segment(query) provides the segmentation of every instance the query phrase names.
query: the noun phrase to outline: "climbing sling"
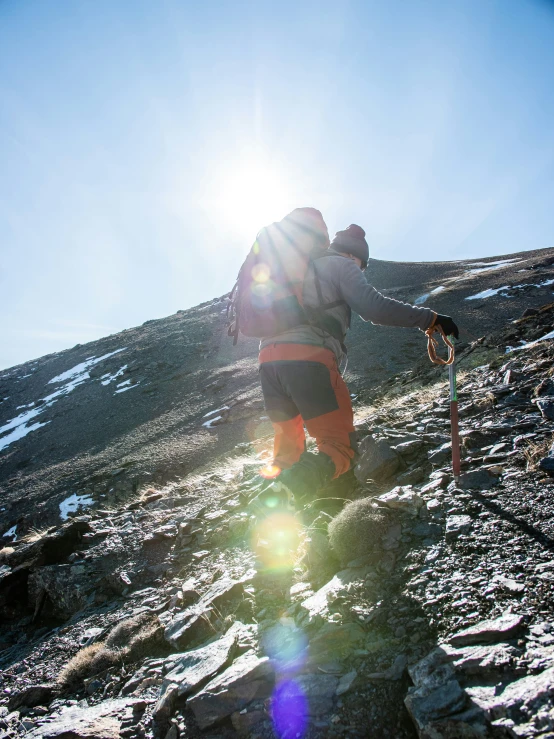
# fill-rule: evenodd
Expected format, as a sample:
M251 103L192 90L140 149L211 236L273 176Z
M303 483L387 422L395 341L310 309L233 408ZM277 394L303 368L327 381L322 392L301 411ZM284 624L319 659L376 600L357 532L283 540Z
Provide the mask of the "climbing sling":
M432 363L449 367L449 374L450 396L450 410L453 470L455 483L458 484L461 470L461 462L459 436L459 425L455 362L455 350L451 340L446 335L440 325L436 325L429 328L425 333L428 340L428 354ZM438 356L436 350L438 346L438 340L432 334L436 332L439 334L448 348L448 359L445 360Z

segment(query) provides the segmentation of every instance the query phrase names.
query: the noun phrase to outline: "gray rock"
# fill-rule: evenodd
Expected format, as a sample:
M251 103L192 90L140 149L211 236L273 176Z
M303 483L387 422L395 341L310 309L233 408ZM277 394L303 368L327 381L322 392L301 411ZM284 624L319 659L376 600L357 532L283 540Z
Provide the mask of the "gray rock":
M165 627L164 637L173 647L180 649L195 641L206 639L213 633L211 626L212 611L214 607L219 609L223 603L239 596L244 592L243 580L239 581L224 577L212 584L209 589L196 604L175 616Z
M164 737L170 725L170 719L174 709L178 693L178 686L174 684L170 684L163 690L159 699L154 708L152 716L154 735L156 737Z
M162 689L167 689L171 683L177 685L177 696L189 695L199 688L227 665L231 658L236 643L237 631L205 646L184 653L171 655L171 661L174 665L173 669L164 676Z
M313 531L306 540L306 553L302 558L301 563L306 566L311 572L317 569L328 565L330 561L333 561L335 555L331 550L327 536L321 532Z
M541 398L536 401L536 404L540 411L543 417L548 420L554 420L554 396L549 396L547 397Z
M330 712L333 706L333 702L337 689L339 681L336 676L328 674L307 674L295 678L294 681L307 699L308 714L311 716L320 716Z
M467 645L493 643L508 640L516 636L521 633L523 626L523 616L506 612L496 619L486 620L457 633L449 638L449 643L455 646L463 646Z
M408 486L405 487L397 486L390 491L378 497L378 501L383 504L392 509L396 509L414 516L416 516L424 504L423 499L413 490Z
M448 516L446 520L446 529L445 536L446 540L451 542L457 540L461 534L466 534L471 530L473 523L471 517L467 515L455 515L451 516Z
M339 681L336 690L336 695L340 696L344 694L350 690L356 684L358 675L357 671L354 669L342 676Z
M440 465L444 464L450 460L452 455L452 451L451 442L446 442L436 449L428 452L428 459L432 464L440 466Z
M29 574L28 584L29 598L35 609L39 607L41 599L47 594L52 604L54 615L66 619L84 607L90 594L97 584L100 578L97 567L91 564L80 563L78 564L57 564L38 567Z
M438 727L433 726L437 721L463 710L468 701L468 697L456 679L452 679L436 687L425 685L410 688L404 702L409 713L417 727L420 737L431 737L439 739L445 736ZM458 733L459 738L466 735ZM456 736L451 733L451 737Z
M347 622L343 624L339 623L329 623L324 625L310 641L310 658L313 663L322 662L326 662L347 657L353 649L360 646L365 640L366 635L362 627L356 623Z
M271 693L274 680L273 667L267 657L259 658L252 651L241 656L226 670L207 684L201 691L188 699L187 705L193 712L199 727L204 729L235 712L240 711L253 701L266 699Z
M369 435L364 438L359 446L359 451L360 457L355 469L355 474L358 480L364 485L369 479L377 482L385 480L392 476L402 467L403 463L401 457L383 440L376 441L373 436Z
M45 723L25 734L27 739L120 739L120 730L122 722L132 716L133 707L138 702L128 699L118 699L105 701L90 707L73 706L66 709L50 723Z
M554 473L554 456L548 456L541 459L539 463L539 467L544 471L550 473Z
M326 616L328 613L328 603L335 598L338 593L346 588L349 584L357 581L362 582L366 576L372 569L368 566L363 567L348 568L339 572L327 583L321 587L318 591L301 602L301 606L307 613L309 623L319 616Z
M446 644L439 647L445 651L445 656L450 662L457 673L461 673L465 676L479 676L486 679L494 676L498 677L499 673L512 667L521 653L514 647L508 644L502 643L490 645L479 645L456 648Z
M54 685L34 685L26 688L12 695L9 700L7 709L11 712L23 706L28 707L32 707L40 705L48 705L52 699L54 691Z
M498 481L498 477L492 474L486 469L480 469L468 472L461 475L459 484L461 488L468 489L488 490L496 485Z
M402 526L400 523L396 523L391 525L381 540L382 542L382 546L384 550L391 550L399 548L400 541L402 534Z
M551 728L554 724L554 707L553 703L554 689L554 666L537 675L529 675L510 683L500 692L489 686L468 687L467 692L470 697L492 720L493 726L500 727L508 730L507 736L519 737L550 736L550 733L543 733L547 727Z
M399 654L396 658L392 665L386 670L382 672L370 673L368 676L369 679L383 680L396 681L400 680L407 666L407 658L405 654Z

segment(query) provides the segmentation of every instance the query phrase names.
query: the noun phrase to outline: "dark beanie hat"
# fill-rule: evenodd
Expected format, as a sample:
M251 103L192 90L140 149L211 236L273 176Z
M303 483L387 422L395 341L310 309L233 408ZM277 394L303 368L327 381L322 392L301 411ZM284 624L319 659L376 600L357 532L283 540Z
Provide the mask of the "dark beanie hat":
M331 243L331 247L336 251L351 254L359 258L362 262L362 268L365 269L369 258L369 248L365 236L365 232L359 225L352 224L344 230L337 232Z

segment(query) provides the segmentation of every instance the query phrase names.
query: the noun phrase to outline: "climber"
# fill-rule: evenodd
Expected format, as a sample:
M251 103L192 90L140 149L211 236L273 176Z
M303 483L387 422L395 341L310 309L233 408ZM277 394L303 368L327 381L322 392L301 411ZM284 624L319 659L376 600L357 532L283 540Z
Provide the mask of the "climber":
M310 257L301 288L301 306L310 319L276 334L263 336L260 343L259 370L266 410L274 428L273 470L280 473L259 497L270 507L286 507L294 496L296 505L308 502L322 486L350 470L356 453L355 432L350 394L338 368L346 353L344 341L350 325L351 309L359 314L363 320L386 326L419 328L424 331L434 325L440 326L446 334L458 338L458 329L451 317L438 314L428 308L413 306L384 296L367 282L363 272L367 267L369 252L364 229L354 224L337 233L329 245L327 228L320 212L312 208L299 208L276 225L282 230L288 219L295 218L295 227L310 235L314 244L324 247L317 258ZM316 442L318 453L306 452L304 426Z

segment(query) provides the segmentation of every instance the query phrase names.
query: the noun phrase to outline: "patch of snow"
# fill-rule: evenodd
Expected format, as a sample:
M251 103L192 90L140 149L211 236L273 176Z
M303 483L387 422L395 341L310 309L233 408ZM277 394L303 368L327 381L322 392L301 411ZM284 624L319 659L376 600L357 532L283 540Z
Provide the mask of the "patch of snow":
M510 286L503 286L496 289L489 289L465 298L465 300L471 300L487 298L492 296L504 290L510 289Z
M216 422L222 419L222 416L218 416L216 417L211 419L203 423L202 426L208 428L212 428L212 427L215 423Z
M3 537L13 537L13 542L17 541L17 537L16 533L17 525L15 525L5 533L4 532Z
M42 409L38 408L34 408L18 415L18 416L12 419L0 427L0 435L21 425L25 424L40 413Z
M18 377L20 378L16 378L18 381L25 378L33 376L32 375L32 373L30 373L25 375Z
M40 428L51 422L47 421L43 423L37 422L29 426L21 425L17 427L10 433L0 439L0 450L4 449L12 443L24 437L31 432Z
M73 495L67 498L59 504L60 516L62 520L67 520L70 513L74 513L81 507L87 507L95 503L92 497L84 495L80 496L74 493Z
M48 384L65 382L67 383L42 399L43 403L40 407L29 410L10 420L0 428L0 436L11 430L12 433L0 438L0 451L12 443L22 438L32 431L36 430L50 422L28 424L31 419L40 414L60 397L68 394L90 377L87 369L100 362L124 350L126 347L96 358L91 356L78 365L51 379ZM20 408L35 406L34 402Z
M222 407L215 410L211 411L206 414L204 414L203 418L208 418L208 417L225 410L229 410L229 405L228 407L227 405Z
M140 382L131 385L131 380L127 380L119 384L115 387L120 388L115 390L114 395L120 393L121 393L139 386Z
M499 260L491 262L481 262L469 263L467 266L476 268L468 270L466 274L476 274L484 272L491 271L499 269L507 264L516 263L522 260L516 258L516 259Z
M18 406L16 408L16 410L22 409L29 408L35 405L35 404L34 400L33 402L24 405ZM6 400L7 398L3 399Z
M524 342L521 346L517 347L506 347L506 353L510 353L514 351L518 351L523 349L527 349L534 346L543 341L548 340L554 339L554 330L539 338L529 343Z
M420 305L424 303L431 295L435 295L441 292L447 288L441 285L435 288L429 292L417 298L414 303L416 305Z
M101 380L101 384L105 386L109 384L118 377L124 372L128 365L124 364L116 373L110 375L109 373L102 376Z
M507 286L503 286L499 288L486 290L472 296L465 297L465 300L481 299L482 298L490 297L502 291L511 291L530 287L534 287L538 288L554 284L554 278L545 280L537 284L532 283L528 283L517 285ZM508 295L504 295L504 297L511 297Z
M78 377L84 373L91 367L108 358L127 349L124 347L96 358L95 357L91 357L81 363L53 378L49 382L49 384L54 383L58 383Z

